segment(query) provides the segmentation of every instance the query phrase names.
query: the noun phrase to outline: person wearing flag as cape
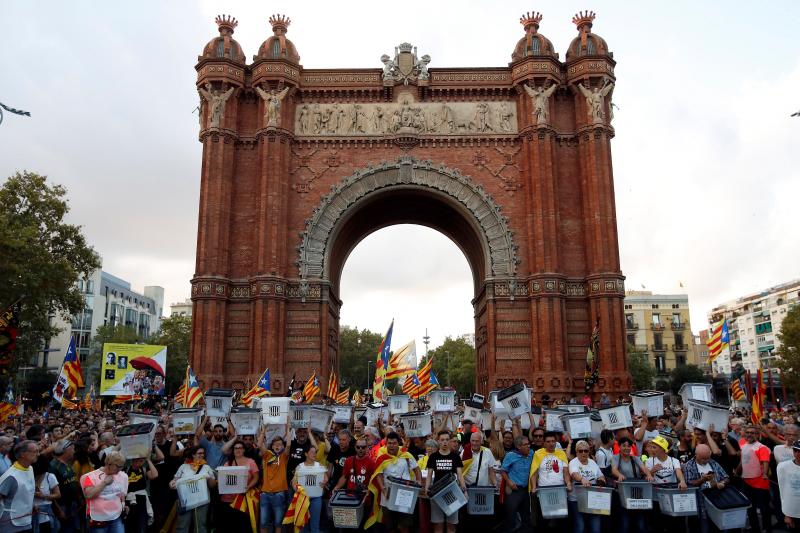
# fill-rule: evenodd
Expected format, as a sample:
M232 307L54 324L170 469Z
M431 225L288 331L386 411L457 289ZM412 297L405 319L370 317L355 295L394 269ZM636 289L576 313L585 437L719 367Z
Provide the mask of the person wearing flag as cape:
M372 497L372 508L371 513L365 524L365 530L378 522L385 522L389 531L397 530L403 533L410 533L414 520L413 514L406 514L384 509L382 501L388 494L385 482L386 478L392 477L419 482L423 479L415 458L408 452L400 449L401 437L395 432L390 432L386 437L386 451L377 458L375 471L370 481L368 489Z

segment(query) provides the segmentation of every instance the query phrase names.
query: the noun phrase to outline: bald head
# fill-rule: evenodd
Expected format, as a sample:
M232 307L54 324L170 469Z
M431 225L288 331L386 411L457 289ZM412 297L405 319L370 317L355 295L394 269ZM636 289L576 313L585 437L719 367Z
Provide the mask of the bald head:
M480 451L480 448L483 441L483 434L480 432L475 432L470 434L470 442L472 449L476 452Z
M702 465L707 464L711 456L711 450L709 446L705 444L698 444L695 450L695 458L698 463Z

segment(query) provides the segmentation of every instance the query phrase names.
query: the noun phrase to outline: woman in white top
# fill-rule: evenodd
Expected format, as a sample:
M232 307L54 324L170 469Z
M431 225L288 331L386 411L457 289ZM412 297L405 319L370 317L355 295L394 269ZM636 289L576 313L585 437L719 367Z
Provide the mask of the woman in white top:
M305 461L296 467L294 476L292 480L292 487L296 492L299 486L305 485L299 481L320 471L324 472L322 481L319 487L324 487L328 481L327 469L323 467L316 461L317 451L317 446L312 444L305 454ZM320 522L322 507L322 495L310 498L309 513L310 517L308 525L303 528L303 532L314 533L319 533Z
M605 485L605 478L598 465L591 457L591 447L587 441L581 440L575 444L576 457L569 462L569 472L576 486L589 487L600 484ZM600 533L602 524L600 515L578 512L577 499L574 490L569 498L570 515L573 519L573 531L577 533L584 531L587 526L590 533Z
M669 448L669 443L662 435L650 440L649 447L650 456L644 464L653 477L653 484L664 484L677 482L680 489L684 491L687 487L681 467L680 462L676 459L667 455Z
M33 520L38 522L38 527L39 533L50 533L53 521L51 518L53 516L52 503L60 498L60 491L57 480L54 474L48 472L48 463L44 462L38 462L33 465L36 486L36 490L34 494L34 505L38 510L38 514L35 514Z
M177 470L173 480L169 484L170 488L177 489L177 482L182 479L197 476L204 476L208 489L216 486L215 471L205 462L205 450L197 445L185 449L183 455L185 461ZM190 531L197 533L205 533L209 504L207 503L190 510L183 509L179 500L177 510L176 533L186 533ZM191 526L194 521L194 527Z
M128 488L128 475L121 470L125 463L125 459L121 453L113 451L105 454L105 466L81 476L80 482L86 502L87 510L90 519L89 531L102 531L106 533L124 533L124 527L121 516L125 507L124 502Z

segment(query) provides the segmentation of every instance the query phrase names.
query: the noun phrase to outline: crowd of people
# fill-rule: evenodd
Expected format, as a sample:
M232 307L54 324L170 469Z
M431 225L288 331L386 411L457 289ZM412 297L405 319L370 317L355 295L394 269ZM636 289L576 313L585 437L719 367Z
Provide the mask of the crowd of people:
M395 532L525 531L568 528L576 533L668 531L677 528L704 533L717 530L699 496L696 515L678 518L659 512L657 501L651 510L624 509L615 491L609 514L581 512L578 495L583 487L612 486L634 479L683 491L724 491L733 487L749 500L748 523L749 531L800 530L800 446L797 411L790 407L771 411L760 424L750 424L748 412L731 410L728 427L687 428L687 411L671 405L659 413L633 413L633 427L602 431L590 438L571 439L568 432L548 431L546 420L527 413L513 419L490 416L488 425L468 418L463 407L435 419L429 435L409 437L400 416L369 420L354 409L349 423L332 423L326 432L285 425L278 430L264 426L254 434L238 434L231 421L203 419L194 434L175 434L169 404L156 402L138 407L158 417L151 452L147 457L125 458L118 430L129 423L129 407L108 408L101 411L29 410L7 422L0 440L0 532L151 532L262 531L336 531L330 500L342 491L362 501L364 512L358 530ZM476 487L494 489L494 514L470 515L468 505L448 514L429 496L433 488L449 481L465 492ZM235 494L220 494L218 469L229 465L247 468L246 493L256 498L253 512L235 504ZM388 504L389 485L400 482L416 485L419 495L412 512L402 512ZM207 504L185 508L177 492L180 481L191 478L205 483L210 496ZM568 495L567 512L555 519L542 508L537 493L562 486ZM305 480L320 473L321 496L308 489ZM542 401L546 407L576 400Z

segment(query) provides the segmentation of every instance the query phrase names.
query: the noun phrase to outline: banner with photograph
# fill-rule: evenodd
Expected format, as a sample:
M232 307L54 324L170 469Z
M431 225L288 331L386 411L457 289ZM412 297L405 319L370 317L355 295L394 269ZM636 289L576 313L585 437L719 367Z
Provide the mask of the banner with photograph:
M155 345L107 343L103 345L103 351L101 365L101 383L100 394L106 396L129 395L163 395L165 390L165 377L167 353L167 347Z

